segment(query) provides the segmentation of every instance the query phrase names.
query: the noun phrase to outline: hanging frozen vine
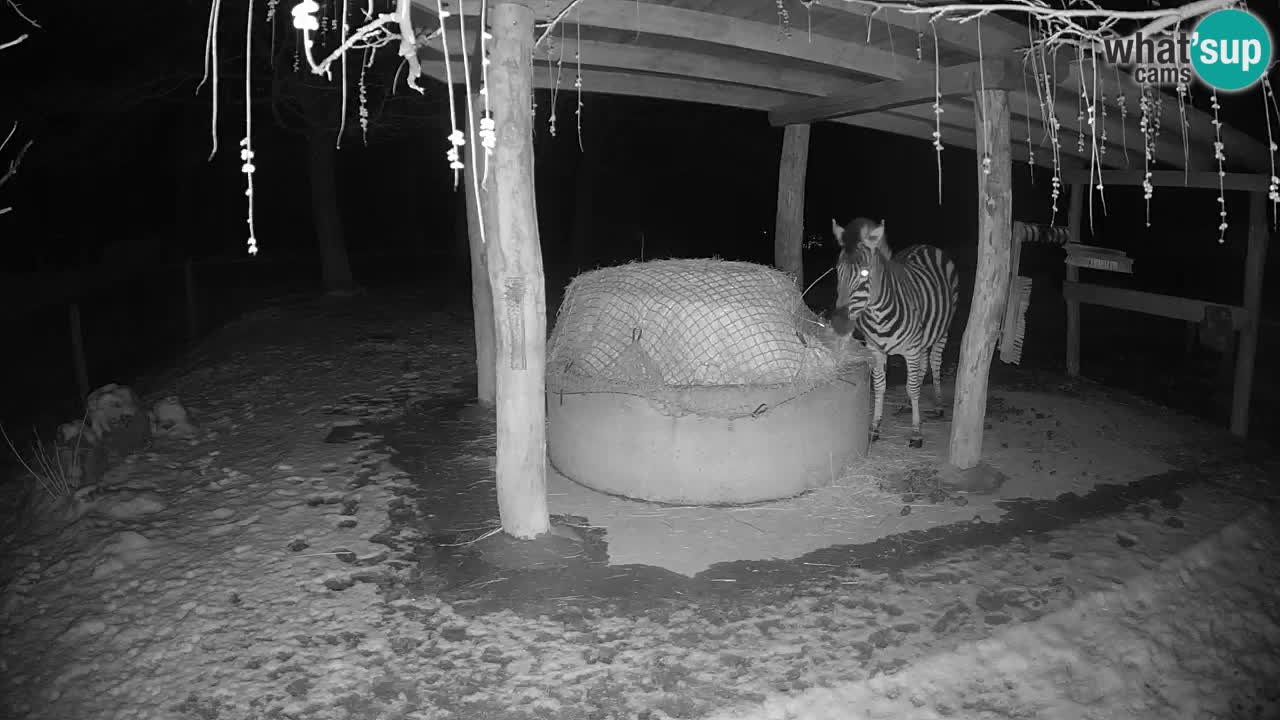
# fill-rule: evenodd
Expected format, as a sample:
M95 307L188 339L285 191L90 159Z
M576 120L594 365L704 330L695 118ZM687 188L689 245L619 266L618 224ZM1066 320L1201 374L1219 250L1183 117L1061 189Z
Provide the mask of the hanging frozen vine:
M1101 157L1105 157L1108 149L1108 138L1107 117L1108 97L1106 91L1105 79L1100 79L1096 77L1096 63L1095 65L1095 83L1100 83L1099 96L1097 104L1100 117L1099 153Z
M496 124L492 117L489 100L488 75L488 70L491 63L488 52L488 42L493 37L489 31L487 20L487 8L488 0L481 0L480 25L481 82L482 86L479 93L483 100L483 115L481 119L479 132L481 144L484 149L484 175L480 186L487 189L487 184L490 158L496 146ZM479 191L475 191L479 202Z
M1053 172L1051 180L1051 223L1055 220L1059 209L1058 202L1061 196L1062 188L1060 135L1061 123L1057 115L1056 83L1052 77L1050 68L1056 64L1050 58L1050 52L1056 57L1057 48L1050 50L1048 46L1042 43L1040 45L1042 74L1037 78L1038 94L1041 98L1042 111L1047 115L1045 121L1050 140L1051 158ZM1036 52L1034 46L1031 52Z
M217 24L220 14L221 0L212 0L207 27L207 31L204 61L204 74L196 89L197 94L206 82L212 76L211 107L211 151L207 159L212 160L218 150L217 123L219 104L219 77L217 60L218 54L218 41Z
M1037 99L1042 119L1044 115L1044 102L1040 92L1040 86L1038 77L1038 56L1034 49L1036 45L1035 33L1029 16L1027 19L1028 49L1024 55L1023 61L1024 69L1029 61L1031 68L1032 83L1037 91ZM1036 155L1031 121L1030 94L1027 77L1025 70L1023 76L1024 94L1026 102L1024 115L1027 127L1028 166L1031 182L1035 182Z
M466 140L464 133L457 127L457 114L454 96L452 91L448 92L450 121L452 129L447 138L450 146L446 153L446 157L454 174L454 185L456 190L460 177L460 172L465 166L461 161L459 149L465 144ZM445 21L452 14L443 8L443 0L437 0L437 14L440 25L442 49L445 60L444 64L446 76L446 88L453 88L452 64L449 58L447 35L445 31ZM465 43L462 51L465 53Z
M575 61L576 71L574 86L577 95L576 100L575 116L578 144L580 152L584 152L582 137L582 113L584 106L582 91L583 87L581 56L581 21L575 23L576 33Z
M1084 101L1087 113L1087 125L1090 132L1090 151L1089 155L1090 171L1090 183L1092 183L1096 173L1097 183L1094 187L1097 191L1105 214L1106 210L1104 185L1102 181L1101 155L1099 149L1099 144L1096 102L1099 95L1096 57L1091 59L1090 63L1092 82L1091 95L1084 95ZM1082 89L1087 86L1083 74L1083 65L1080 69ZM1090 228L1093 228L1093 207L1090 201Z
M1083 48L1077 46L1077 60L1080 76L1080 89L1077 99L1077 140L1076 149L1078 154L1084 154L1085 150L1085 120L1086 122L1085 106L1088 102L1083 74L1084 57Z
M473 98L471 60L466 48L466 26L465 13L459 9L459 35L461 39L464 85L466 125L469 133L476 133L476 115ZM486 233L483 220L483 199L478 169L477 144L476 139L473 135L466 147L470 153L471 183L469 190L473 193L479 221L477 231L481 248L486 245ZM479 32L481 60L480 71L484 72L487 59L485 48L487 30L485 23L484 5L486 0L482 0ZM489 146L481 144L485 149L486 162L485 167L487 173ZM487 98L487 88L483 84L480 91ZM483 138L483 128L481 132Z
M1129 154L1127 146L1127 119L1128 115L1126 94L1120 80L1119 71L1118 67L1112 67L1115 73L1118 92L1116 100L1120 112L1121 124L1121 131L1122 149L1126 165L1128 167L1129 159Z
M1276 163L1276 153L1279 148L1273 134L1272 127L1272 110L1280 124L1280 106L1277 102L1274 91L1269 79L1270 69L1262 77L1264 113L1267 130L1269 158L1271 170L1268 187L1268 197L1273 205L1273 228L1280 219L1280 213L1277 213L1277 204L1280 204L1280 178L1277 174Z
M936 29L931 20L930 24L933 32L935 75L935 99L932 107L935 118L935 129L932 134L936 157L937 173L938 201L941 206L943 189L942 180L942 155L943 145L941 139L941 117L944 111L941 102L942 98L940 82L940 67L939 46Z
M1152 172L1151 167L1155 138L1151 116L1153 111L1154 103L1150 97L1151 90L1149 85L1143 84L1140 90L1141 94L1139 103L1140 115L1139 128L1143 137L1144 171L1144 176L1142 184L1146 211L1145 222L1147 227L1151 226L1150 202L1153 195Z
M252 143L252 34L254 1L249 0L246 26L245 82L244 86L246 110L245 115L245 135L240 143L241 147L240 157L242 162L241 171L246 177L247 219L248 230L247 253L253 257L258 251L255 227L254 206L254 185L253 180L255 168L253 161L255 156Z
M977 45L979 60L979 75L981 91L979 97L980 122L982 123L982 155L981 164L984 175L990 175L992 167L992 161L989 150L989 133L986 90L983 47L982 49L981 18L977 20L978 26L978 40Z
M1211 94L1211 107L1213 111L1212 123L1215 130L1214 154L1218 169L1218 184L1219 194L1217 199L1219 207L1220 222L1218 227L1220 235L1218 240L1219 244L1225 243L1225 234L1228 227L1224 185L1225 172L1224 168L1225 160L1225 147L1221 138L1221 122L1219 116L1220 105L1216 91Z
M563 49L565 45L565 30L563 22L560 26L561 32L560 42L558 46L553 44L548 49L548 58L547 62L549 81L552 86L551 109L549 120L549 131L553 139L557 134L557 114L558 98L563 68ZM556 54L554 75L552 71L552 62L551 57L552 53Z
M340 149L346 126L348 98L347 85L348 66L347 55L345 51L341 56L341 84L339 126L335 140L335 147ZM348 0L342 0L342 18L336 22L339 32L339 46L345 46L349 28L348 19L349 13Z

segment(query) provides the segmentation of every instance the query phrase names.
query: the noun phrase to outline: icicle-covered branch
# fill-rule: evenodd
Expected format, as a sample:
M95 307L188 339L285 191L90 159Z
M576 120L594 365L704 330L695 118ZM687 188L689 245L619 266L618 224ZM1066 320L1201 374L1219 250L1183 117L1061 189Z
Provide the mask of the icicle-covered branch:
M942 3L925 5L912 3L875 0L841 0L844 2L873 8L875 12L890 10L909 15L925 15L931 18L943 18L963 23L997 12L1019 13L1045 20L1053 20L1073 24L1086 20L1097 20L1113 24L1119 21L1148 21L1139 31L1148 36L1158 33L1178 23L1218 9L1233 7L1239 4L1239 0L1197 0L1178 7L1162 7L1145 10L1116 10L1103 8L1092 2L1085 3L1083 7L1056 8L1035 0L1018 0L1014 2L980 3ZM1080 26L1081 31L1088 33L1094 32Z

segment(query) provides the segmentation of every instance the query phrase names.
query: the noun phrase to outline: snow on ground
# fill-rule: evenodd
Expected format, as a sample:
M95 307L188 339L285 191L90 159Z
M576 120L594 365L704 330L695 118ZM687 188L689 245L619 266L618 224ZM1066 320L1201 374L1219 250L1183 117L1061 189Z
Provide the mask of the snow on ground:
M480 613L448 598L444 582L407 552L428 530L408 491L413 481L378 437L349 426L360 418L410 418L405 408L454 396L471 365L466 314L426 311L420 298L402 297L280 307L238 322L207 343L199 360L156 392L176 395L197 414L203 433L190 443L161 443L112 470L87 517L34 541L5 540L0 605L0 716L65 720L124 718L553 718L698 717L737 706L727 717L1268 717L1277 695L1264 693L1278 639L1275 519L1235 489L1258 484L1257 471L1243 466L1217 469L1211 483L1192 484L1114 513L996 544L954 548L916 565L874 570L841 567L763 591L707 595L658 601L642 613L571 595L536 613L518 605ZM1093 399L1058 403L1087 424ZM1130 444L1130 423L1108 431L1113 441ZM326 442L336 430L354 435L354 442ZM1199 437L1169 435L1184 446Z
M738 708L713 715L711 720L767 720L775 718L862 718L1027 717L1068 720L1087 718L1263 718L1280 714L1280 692L1274 683L1280 676L1280 610L1275 602L1280 570L1272 560L1280 549L1280 533L1273 512L1257 511L1121 589L1095 593L1037 622L1013 626L994 637L928 658L897 673L834 688L814 689L793 697L775 697L753 708Z
M1010 478L995 492L988 494L913 493L894 489L893 476L908 474L924 477L937 473L947 460L950 421L930 421L924 425L925 447L919 451L907 448L911 414L901 386L887 393L883 440L872 445L869 459L852 461L832 484L795 498L740 507L663 507L602 494L572 482L549 466L548 498L551 512L591 518L593 525L606 529L613 563L653 564L691 576L721 562L775 558L792 559L831 545L868 543L902 533L973 520L996 522L1007 515L1010 500L1051 500L1067 492L1083 495L1103 484L1123 484L1173 469L1153 446L1163 439L1161 429L1144 422L1139 409L1115 405L1099 407L1040 392L994 391L988 416L991 423L984 460ZM945 397L953 397L948 383Z

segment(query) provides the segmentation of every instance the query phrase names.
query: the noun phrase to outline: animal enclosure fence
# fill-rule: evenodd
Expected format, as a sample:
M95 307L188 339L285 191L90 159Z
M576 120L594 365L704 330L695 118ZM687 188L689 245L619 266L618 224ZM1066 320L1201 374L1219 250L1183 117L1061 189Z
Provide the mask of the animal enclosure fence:
M1159 185L1250 191L1248 250L1243 273L1243 301L1240 307L1194 299L1079 282L1078 263L1070 263L1072 247L1080 247L1084 195L1091 183L1085 172L1072 172L1065 175L1071 186L1068 227L1070 235L1067 275L1063 291L1067 304L1067 372L1074 377L1080 375L1080 304L1091 304L1198 323L1224 321L1240 336L1235 351L1235 367L1230 428L1233 434L1244 437L1248 432L1249 410L1261 320L1263 278L1270 229L1267 222L1267 178L1261 175L1227 175L1173 172L1152 175L1151 183ZM1107 182L1118 185L1140 183L1139 174L1108 173Z
M177 358L183 347L239 316L274 299L319 290L319 256L306 254L240 258L206 258L189 262L139 266L92 266L70 270L3 277L0 286L12 337L23 338L9 358L13 381L5 396L3 423L20 428L61 419L81 406L90 389L105 382L125 380L152 371ZM400 253L392 254L353 253L350 260L361 277L408 271L414 273L449 264Z

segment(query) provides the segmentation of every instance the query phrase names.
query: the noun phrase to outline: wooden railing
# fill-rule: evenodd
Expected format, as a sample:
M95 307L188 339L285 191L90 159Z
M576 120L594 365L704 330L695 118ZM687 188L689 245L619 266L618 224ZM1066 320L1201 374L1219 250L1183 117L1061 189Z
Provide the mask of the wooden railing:
M145 265L124 263L22 275L0 275L0 312L13 341L13 353L28 366L8 379L39 404L59 404L70 395L64 387L73 378L66 376L66 350L70 350L70 364L80 401L90 393L95 367L121 366L120 349L139 344L177 349L270 298L295 292L320 292L319 258L317 253L248 257L223 257ZM449 258L404 252L396 253L353 253L354 266L427 269L434 263L449 263ZM149 328L140 330L132 312L148 312ZM163 333L164 338L146 337L148 332ZM21 408L9 407L4 410L23 415ZM119 327L103 328L103 322L119 323ZM94 336L112 341L86 342Z

